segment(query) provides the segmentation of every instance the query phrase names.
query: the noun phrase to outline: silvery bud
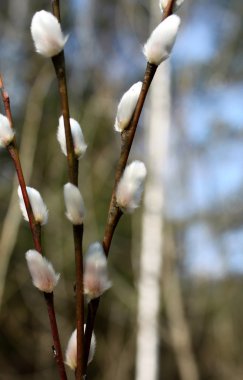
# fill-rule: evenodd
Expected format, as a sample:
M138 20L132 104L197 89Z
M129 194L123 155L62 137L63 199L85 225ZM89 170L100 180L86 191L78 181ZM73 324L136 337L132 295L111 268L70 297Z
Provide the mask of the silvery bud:
M126 128L127 128L133 115L141 90L142 86L142 82L138 82L131 86L129 90L125 92L120 101L118 105L117 113L114 127L116 131L121 132Z
M14 137L14 132L10 125L10 123L7 117L1 114L0 115L0 147L6 147L13 141Z
M122 176L118 184L116 192L116 198L117 204L123 212L132 213L139 205L141 198L144 186L144 182L147 173L146 168L143 162L138 161L134 161L126 167Z
M31 26L31 30L32 38L34 42L35 48L38 53L46 57L52 57L60 53L63 49L68 37L63 35L60 24L56 17L52 13L42 10L35 13L32 19Z
M148 62L152 64L158 65L169 57L171 51L175 42L180 23L180 18L176 15L172 15L168 17L157 26L152 33L144 46L144 54Z
M34 217L36 222L42 225L46 224L48 220L48 210L39 192L35 189L31 187L26 187L29 199L32 209ZM18 188L19 203L21 211L23 216L26 221L29 221L28 215L26 209L22 193L20 186Z
M33 285L43 292L52 293L55 286L57 285L60 275L55 272L53 267L51 263L36 250L30 250L26 252L26 257L27 263L32 279Z
M70 125L74 148L74 152L77 159L81 158L84 154L87 148L82 131L80 124L74 119L70 117ZM57 133L57 138L60 145L61 149L65 156L67 156L66 138L65 133L64 122L63 117L62 115L59 119L59 123Z
M97 242L92 244L91 244L85 257L84 283L84 292L87 296L89 300L96 298L102 295L105 291L111 287L111 282L108 277L107 260L102 245Z

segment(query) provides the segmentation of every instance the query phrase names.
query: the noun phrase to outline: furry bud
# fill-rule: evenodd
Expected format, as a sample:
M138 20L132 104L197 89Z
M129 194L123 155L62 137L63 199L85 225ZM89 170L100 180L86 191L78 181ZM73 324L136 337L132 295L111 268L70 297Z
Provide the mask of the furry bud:
M68 343L66 351L65 359L66 364L73 370L75 370L77 366L77 330L75 329L71 335L69 340ZM94 356L96 344L96 339L94 334L93 332L91 340L90 349L88 360L88 364L92 361ZM85 324L84 327L84 331L86 327L86 325Z
M84 138L80 124L74 119L70 118L70 125L74 148L74 152L77 159L81 158L84 154L87 148L87 146L84 140ZM65 133L64 123L63 116L59 117L59 122L57 134L57 138L60 145L61 149L65 156L67 156L66 138Z
M84 282L84 292L87 296L89 300L96 298L102 295L105 291L111 287L111 283L108 278L107 261L102 245L97 242L92 244L91 244L86 255L85 259Z
M6 147L13 141L14 137L14 132L10 125L10 123L7 117L1 114L0 115L0 147Z
M35 189L31 187L26 187L27 192L34 216L36 222L42 225L46 224L48 220L48 210L39 192ZM20 186L18 188L19 203L21 211L23 216L26 221L29 221L28 215L26 209L22 193Z
M144 54L148 62L152 64L158 65L166 59L168 58L171 51L175 42L180 23L180 18L176 15L172 15L168 17L157 26L152 33L144 46Z
M116 131L121 132L126 128L127 128L132 117L141 91L142 86L142 82L138 82L131 86L130 89L126 92L125 92L120 101L118 105L117 113L114 127Z
M67 218L71 221L72 224L77 225L81 224L83 223L84 215L84 204L82 196L78 188L74 185L70 183L67 183L64 187L64 198L66 209L66 214Z
M117 203L123 212L132 213L134 209L138 207L140 202L144 186L144 182L147 172L144 163L139 161L134 161L126 167L122 176L118 184L116 192L116 197Z
M56 17L52 13L42 10L35 13L32 19L31 26L31 32L33 41L35 46L36 52L46 57L52 57L60 53L63 49L68 37L63 35L60 24Z
M32 279L33 285L43 292L48 293L52 293L55 286L57 285L60 275L55 272L52 264L37 251L35 250L30 250L26 252L26 257L27 263Z

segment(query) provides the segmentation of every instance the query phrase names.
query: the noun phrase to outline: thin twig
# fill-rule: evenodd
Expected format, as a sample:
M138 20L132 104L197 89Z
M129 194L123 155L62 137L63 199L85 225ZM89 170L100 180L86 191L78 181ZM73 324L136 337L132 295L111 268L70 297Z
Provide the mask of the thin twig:
M82 380L84 372L83 370L84 356L84 306L83 283L83 254L82 250L83 230L83 225L73 226L73 232L75 251L76 279L76 316L77 338L77 366L75 374L77 380ZM70 118L67 83L66 78L65 59L64 50L61 53L53 57L52 60L56 74L58 83L61 107L61 112L63 116L65 132L67 151L68 175L70 182L76 186L78 186L78 160L75 156L70 124ZM58 18L59 22L61 21L60 10L60 5L58 0L52 0L52 4L53 14Z
M67 149L67 153L68 173L69 181L76 186L78 186L78 161L75 156L70 124L70 117L68 95L66 78L65 61L64 53L63 51L52 58L53 63L55 70L57 78L60 98L61 108L61 112L63 117L65 132L66 141Z
M77 360L76 379L82 379L84 371L83 372L84 358L84 298L83 293L84 295L83 282L83 257L82 246L83 228L83 224L81 225L73 225L73 233L75 249L75 254L76 276L76 316L77 338ZM80 363L80 365L77 364Z
M40 227L36 224L31 205L29 199L27 191L24 177L20 161L15 139L11 144L6 147L13 161L16 171L19 183L22 193L27 213L29 219L29 223L33 238L34 244L36 250L41 253L40 234ZM4 105L6 115L10 123L12 129L13 127L13 122L9 96L6 90L5 90L2 76L0 74L0 89L2 98Z
M134 113L128 128L123 131L121 137L121 151L115 174L115 182L113 187L111 199L108 214L103 241L103 247L107 257L108 257L111 243L116 227L122 215L122 213L116 203L116 188L125 168L136 131L139 120L147 94L155 74L158 66L148 63L147 64L143 80L143 84ZM87 370L88 355L90 348L91 339L98 308L99 306L100 298L91 300L88 306L88 310L85 334L85 374ZM162 21L167 17L171 15L175 1L176 0L170 0L162 15Z
M24 177L17 146L15 140L11 144L6 147L13 161L22 193L28 217L29 221L29 224L35 248L42 255L41 238L41 227L39 223L36 223L27 191ZM43 293L46 302L50 324L53 341L55 352L55 358L59 372L61 380L67 380L63 359L61 347L55 314L54 301L53 299L54 297L53 293L48 294ZM12 129L13 127L13 123L11 110L10 103L10 99L3 85L3 80L0 75L0 89L5 109L5 112L11 124Z
M53 292L51 293L44 293L44 297L47 305L48 312L51 329L53 337L54 351L54 357L56 361L59 371L60 379L65 380L67 380L67 377L63 359L62 350L60 342L58 329L56 319L54 301L54 296Z

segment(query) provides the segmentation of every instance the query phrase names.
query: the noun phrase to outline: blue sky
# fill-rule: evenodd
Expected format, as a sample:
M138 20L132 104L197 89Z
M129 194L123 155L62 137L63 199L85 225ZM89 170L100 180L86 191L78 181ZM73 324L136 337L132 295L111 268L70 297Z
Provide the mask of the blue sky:
M215 4L207 12L209 7L196 4L185 22L182 26L172 57L172 61L177 80L180 81L180 75L191 69L192 86L182 93L181 97L175 94L176 101L174 110L171 154L170 165L168 169L167 188L169 188L167 214L171 219L186 220L192 217L194 221L185 233L184 240L184 247L186 254L185 264L189 273L197 276L204 275L219 277L227 273L243 273L243 227L220 235L212 224L208 224L207 219L201 216L209 215L211 211L221 213L223 216L235 211L242 203L240 195L243 188L243 138L242 134L243 126L242 98L243 90L243 81L235 82L230 76L219 79L217 72L209 71L214 59L221 59L220 50L224 43L228 41L239 27L239 16L233 13L228 8ZM204 78L202 73L207 67L208 77ZM182 115L183 121L178 123L178 114ZM179 156L186 150L186 155Z

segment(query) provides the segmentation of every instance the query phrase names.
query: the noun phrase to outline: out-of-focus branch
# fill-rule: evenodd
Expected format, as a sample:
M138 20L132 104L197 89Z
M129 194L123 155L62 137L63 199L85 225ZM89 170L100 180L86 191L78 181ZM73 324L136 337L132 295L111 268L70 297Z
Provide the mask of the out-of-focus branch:
M174 254L175 250L174 245L174 241L171 227L169 225L166 230L166 246L164 259L163 290L166 314L167 315L172 344L181 380L199 380L199 375L192 347L191 336L189 326L184 312L184 308L180 282L178 273L176 268L176 264Z

